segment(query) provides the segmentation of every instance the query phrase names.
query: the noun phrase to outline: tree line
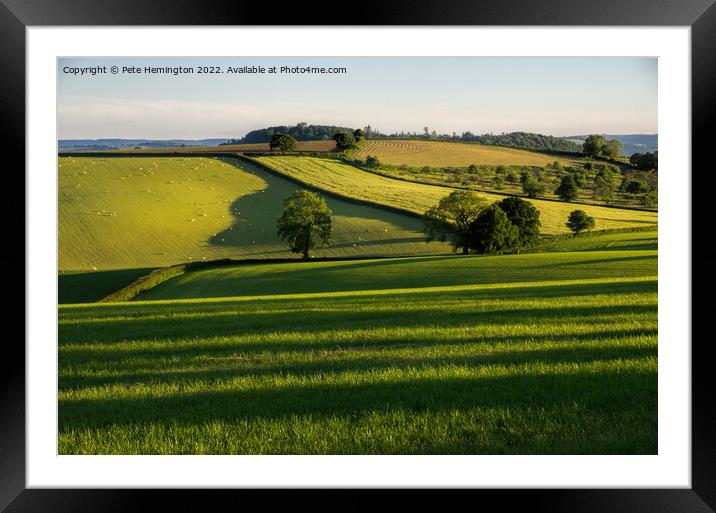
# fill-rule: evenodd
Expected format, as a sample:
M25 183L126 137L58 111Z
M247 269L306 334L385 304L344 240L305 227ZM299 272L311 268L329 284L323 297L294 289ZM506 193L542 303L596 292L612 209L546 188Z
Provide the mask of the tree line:
M427 242L437 240L450 243L455 251L460 251L464 254L474 253L487 254L516 253L535 244L539 238L541 222L539 210L529 202L517 197L509 197L488 205L485 199L470 191L457 190L450 193L424 213L424 230ZM310 259L310 251L320 244L331 245L332 212L323 198L311 191L299 190L284 200L284 209L277 221L277 236L286 242L292 252L301 254L303 259ZM575 235L594 228L596 222L582 210L576 210L571 212L565 224Z

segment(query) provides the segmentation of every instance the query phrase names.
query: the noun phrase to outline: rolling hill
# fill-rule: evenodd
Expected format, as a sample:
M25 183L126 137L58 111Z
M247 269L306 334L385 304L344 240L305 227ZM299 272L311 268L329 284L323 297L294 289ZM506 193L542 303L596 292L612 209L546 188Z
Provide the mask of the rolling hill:
M296 184L276 176L246 162L240 163L232 159L157 157L61 157L59 161L59 267L60 271L122 269L166 266L182 262L226 258L257 258L293 256L276 235L276 220L280 214L283 200L299 188ZM425 244L420 219L333 198L326 198L334 214L333 246L315 251L317 256L336 256L429 254L449 252L448 245L439 243Z

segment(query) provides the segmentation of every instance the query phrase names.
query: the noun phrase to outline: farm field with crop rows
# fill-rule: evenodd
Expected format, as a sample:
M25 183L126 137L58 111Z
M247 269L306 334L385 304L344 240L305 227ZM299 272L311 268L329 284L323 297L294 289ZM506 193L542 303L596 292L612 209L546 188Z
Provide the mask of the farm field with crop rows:
M588 160L580 157L557 156L527 150L496 146L490 146L478 144L437 141L405 140L365 140L353 156L364 161L369 156L376 156L382 162L395 165L446 167L447 166L465 167L470 165L543 166L558 161L563 165L581 165Z

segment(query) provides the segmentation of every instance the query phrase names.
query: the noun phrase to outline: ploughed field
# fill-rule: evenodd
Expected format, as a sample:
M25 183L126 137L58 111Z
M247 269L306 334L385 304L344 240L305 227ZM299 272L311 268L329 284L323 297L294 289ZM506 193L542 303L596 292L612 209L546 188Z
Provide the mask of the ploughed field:
M343 196L399 209L416 214L422 214L455 189L448 187L397 180L369 172L333 159L289 156L266 156L253 158L254 160L286 176L318 189ZM570 212L576 209L582 209L596 220L596 230L657 226L658 212L614 208L592 205L577 205L566 202L529 199L539 211L542 225L541 232L549 235L568 233L569 231L565 224ZM491 203L505 198L504 194L476 193ZM451 145L455 143L443 143Z
M552 155L521 149L477 144L439 141L409 140L364 140L354 156L364 161L368 156L376 156L382 163L397 165L443 167L451 166L464 167L471 165L542 166L558 161L563 165L581 165L588 160L578 157Z
M169 280L130 303L65 305L59 307L59 453L64 454L484 454L529 453L656 454L657 450L657 238L656 231L583 237L555 242L544 252L503 256L447 256L238 266L200 270Z
M276 235L276 220L281 214L283 200L301 187L249 163L232 158L182 157L60 157L58 173L59 243L59 270L64 271L82 271L158 267L185 262L230 258L274 258L294 256ZM333 198L325 198L333 212L333 246L316 250L315 256L356 256L442 254L451 251L446 243L425 244L421 219Z

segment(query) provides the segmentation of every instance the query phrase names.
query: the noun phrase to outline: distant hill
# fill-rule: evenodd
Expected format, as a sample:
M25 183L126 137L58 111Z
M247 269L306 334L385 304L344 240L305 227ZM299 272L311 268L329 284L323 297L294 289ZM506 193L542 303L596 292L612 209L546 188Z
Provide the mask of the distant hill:
M227 140L225 139L203 139L199 140L187 139L152 140L146 139L119 139L60 139L58 142L59 148L65 151L78 151L82 150L91 151L98 151L141 148L158 148L184 146L190 147L195 146L215 146Z
M658 134L622 134L618 135L602 134L608 139L615 139L621 142L623 146L622 154L626 156L630 156L635 153L653 152L658 150ZM566 136L564 139L570 141L581 144L588 137L587 135Z

